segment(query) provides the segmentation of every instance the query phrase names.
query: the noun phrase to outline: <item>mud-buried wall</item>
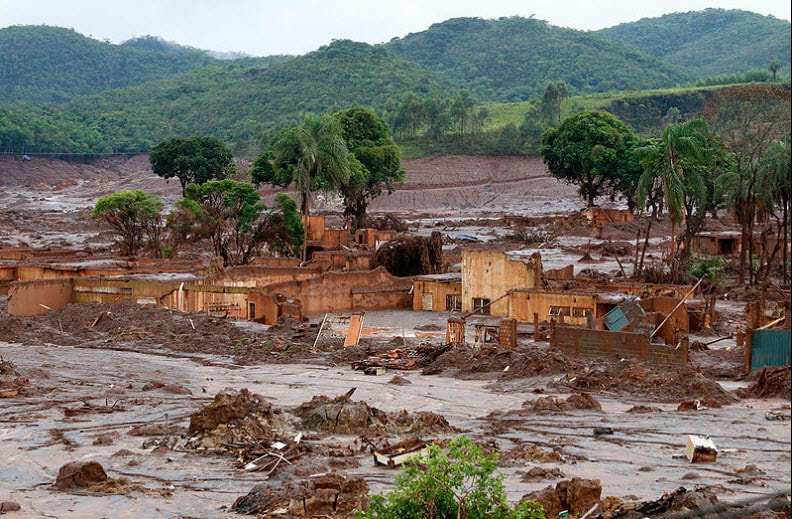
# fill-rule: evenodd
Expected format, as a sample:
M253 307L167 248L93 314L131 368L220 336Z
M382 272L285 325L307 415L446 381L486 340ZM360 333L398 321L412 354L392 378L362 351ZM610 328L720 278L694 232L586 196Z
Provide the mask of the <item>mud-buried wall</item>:
M364 310L410 308L412 304L412 297L410 293L412 278L398 278L390 275L383 267L371 271L327 272L314 278L271 285L266 290L271 293L284 295L287 299L299 299L302 303L303 313L308 314L355 310Z
M617 358L633 358L652 363L677 364L687 363L688 357L688 349L686 344L676 349L671 346L650 343L649 336L639 333L621 332L555 325L551 327L550 340L550 346L561 350L566 354L574 356L595 356Z
M50 309L60 308L74 300L73 279L54 279L48 280L25 282L16 282L9 288L8 311L10 315L25 316L39 315Z

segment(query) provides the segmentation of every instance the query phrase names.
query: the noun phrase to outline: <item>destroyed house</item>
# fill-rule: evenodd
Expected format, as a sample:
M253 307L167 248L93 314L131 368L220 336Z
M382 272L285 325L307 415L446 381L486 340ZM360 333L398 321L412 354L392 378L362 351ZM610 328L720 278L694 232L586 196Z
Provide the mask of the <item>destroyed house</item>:
M453 311L462 312L462 273L443 273L416 277L413 283L413 311L442 311L449 312Z
M541 256L536 252L528 258L512 258L502 251L475 250L477 251L463 251L462 264L462 311L505 317L509 316L509 307L508 294L513 290L537 288L542 284L542 265Z
M581 326L588 326L590 319L594 322L599 319L617 305L627 299L628 295L615 293L572 292L550 291L538 289L520 289L511 292L508 299L509 305L509 317L524 323L535 322L547 322L551 321Z
M737 254L741 248L741 234L738 232L722 232L718 233L701 233L694 237L691 245L692 249L699 253L709 255L730 255Z

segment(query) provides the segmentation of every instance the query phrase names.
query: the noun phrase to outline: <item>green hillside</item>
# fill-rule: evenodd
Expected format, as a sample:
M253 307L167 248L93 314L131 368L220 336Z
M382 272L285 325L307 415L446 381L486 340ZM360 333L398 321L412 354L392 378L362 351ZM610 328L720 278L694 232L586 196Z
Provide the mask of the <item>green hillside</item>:
M715 87L678 87L683 84L718 85L771 80L768 71L744 71L757 66L766 68L779 40L786 43L779 80L789 82L789 22L741 11L708 10L649 19L593 33L555 27L543 21L516 17L487 20L472 18L453 19L379 46L340 40L302 56L241 57L237 59L214 59L204 51L145 35L118 45L97 41L64 28L19 26L0 29L0 151L97 153L146 151L154 143L173 135L206 134L225 140L241 153L255 151L272 132L294 123L302 112L322 112L355 104L369 104L383 113L411 153L520 153L537 148L515 144L529 132L535 142L538 129L522 127L526 112L537 104L549 80L566 82L570 96L563 101L563 115L590 107L614 113L643 135L658 131L667 116L684 117L697 111ZM756 34L757 45L749 45L747 33Z
M380 47L343 40L335 42L318 50L267 68L258 68L233 62L219 66L203 68L169 79L111 91L73 101L57 109L9 110L0 120L22 132L33 127L24 137L27 150L70 151L69 140L79 143L79 149L110 151L143 151L166 136L201 133L216 136L230 143L247 142L294 123L301 112L323 112L332 108L360 104L382 108L387 101L410 91L425 94L448 91L454 87L449 80L426 69L420 65L402 60ZM68 133L57 140L46 134L46 127L53 133L65 129ZM0 132L0 149L4 142Z
M509 101L525 100L542 94L548 80L564 80L573 91L582 93L616 90L654 88L672 86L678 83L682 75L677 69L628 46L591 33L553 26L541 20L511 17L494 20L475 18L459 18L432 25L428 30L390 41L385 47L404 58L418 62L438 72L444 73L461 81L478 96L484 99Z
M750 12L738 10L709 9L702 11L670 14L655 18L649 18L601 30L598 34L634 47L666 62L678 66L694 77L740 72L758 68L766 69L770 61L777 60L781 63L781 73L788 76L790 72L790 22Z
M708 86L704 87L680 87L664 89L623 92L610 92L573 96L563 101L562 117L581 110L600 110L612 113L620 118L639 134L651 135L658 132L669 109L674 108L679 111L678 117L686 119L696 114L715 91L729 86ZM484 130L494 130L509 124L520 125L531 107L533 102L518 102L514 103L488 103L484 104L491 115Z
M182 47L179 52L144 50L133 46L115 45L95 40L79 34L70 29L42 26L12 26L0 30L0 102L26 101L30 102L47 101L62 102L81 96L116 88L120 88L170 76L211 64L214 60L201 51Z

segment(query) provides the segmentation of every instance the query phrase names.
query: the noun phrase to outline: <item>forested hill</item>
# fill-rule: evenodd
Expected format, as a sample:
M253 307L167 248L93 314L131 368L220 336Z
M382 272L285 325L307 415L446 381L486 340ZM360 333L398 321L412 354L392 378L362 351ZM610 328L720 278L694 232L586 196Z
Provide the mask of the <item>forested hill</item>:
M380 47L341 39L306 55L264 68L225 62L223 66L206 67L168 79L102 93L76 100L55 109L4 110L0 106L0 148L58 152L77 151L82 152L141 151L170 135L209 134L231 143L253 141L296 122L301 112L325 112L331 108L362 104L383 108L388 100L399 99L406 91L426 95L438 95L453 91L455 86L447 78L437 75L418 64L402 60Z
M340 40L298 57L278 56L224 60L211 57L207 52L151 37L137 38L119 45L97 41L66 29L41 26L15 26L0 30L0 152L96 153L144 151L164 137L199 134L216 136L241 150L256 150L272 133L298 120L300 114L365 103L388 117L394 129L401 120L402 133L436 139L445 134L499 132L488 120L493 114L475 107L496 101L534 101L542 97L549 81L565 81L564 93L573 96L602 92L620 92L690 84L702 77L758 67L765 70L728 78L709 78L708 85L777 80L789 82L789 23L746 12L712 10L641 21L594 33L556 27L539 20L512 17L493 20L462 18L435 24L425 31L377 45ZM661 114L640 127L647 134L655 130L657 120L671 108L682 110L688 103L665 103ZM774 58L781 62L780 78L770 78L767 67ZM726 15L722 28L714 30L702 20ZM519 134L515 123L505 129ZM524 106L518 124L530 108ZM675 20L692 20L675 27ZM757 45L749 43L751 35L756 35Z
M120 88L170 76L212 64L217 61L202 51L186 47L154 48L142 48L135 45L116 45L92 39L69 29L45 26L11 26L0 30L0 102L29 101L47 101L62 102L78 97L115 88Z
M666 62L680 67L693 77L731 73L738 73L757 68L766 68L771 61L778 60L781 66L780 73L786 75L790 74L790 22L772 17L740 10L707 9L703 11L670 14L655 18L648 18L598 31L598 34L634 47Z
M677 69L624 44L590 33L553 26L542 20L511 17L488 21L480 18L459 18L432 25L428 30L390 41L385 47L401 57L421 63L432 69L463 81L477 96L494 100L522 100L541 95L548 80L563 80L577 92L591 92L662 87L676 84L684 77Z

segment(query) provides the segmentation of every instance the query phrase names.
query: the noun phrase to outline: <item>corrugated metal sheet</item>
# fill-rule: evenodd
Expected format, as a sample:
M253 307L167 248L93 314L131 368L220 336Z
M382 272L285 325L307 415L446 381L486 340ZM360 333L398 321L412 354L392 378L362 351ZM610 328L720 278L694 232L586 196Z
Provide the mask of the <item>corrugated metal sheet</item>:
M602 319L605 326L608 330L615 331L619 331L626 327L631 322L638 323L642 321L645 315L643 308L636 302L635 297L623 302L609 312L604 315Z
M790 364L790 343L791 339L790 330L754 330L752 333L751 346L751 370L759 369L764 366L782 366Z

